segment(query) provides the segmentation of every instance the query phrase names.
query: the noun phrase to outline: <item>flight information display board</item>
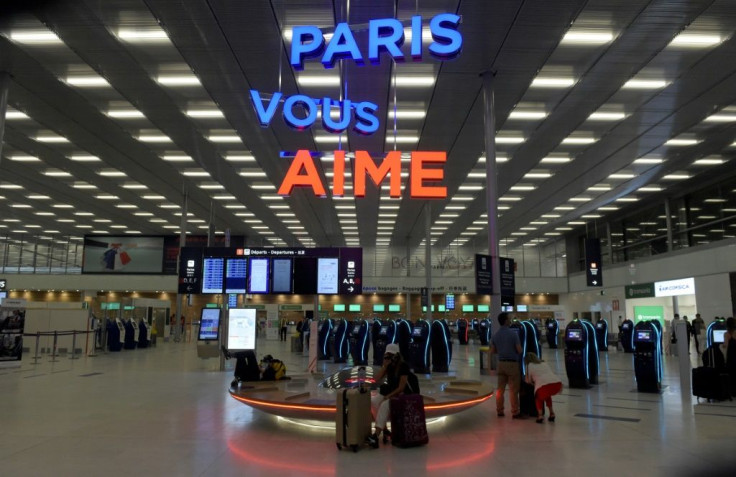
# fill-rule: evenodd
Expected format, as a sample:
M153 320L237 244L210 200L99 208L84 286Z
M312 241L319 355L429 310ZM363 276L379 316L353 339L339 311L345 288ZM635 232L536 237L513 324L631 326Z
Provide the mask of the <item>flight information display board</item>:
M203 265L202 294L219 294L223 293L224 281L224 258L216 258L208 257L203 259Z
M342 248L201 248L199 256L204 258L195 262L202 264L201 270L192 266L193 271L201 275L201 293L212 294L240 294L244 293L261 294L275 293L286 294L306 294L357 295L362 293L362 248L344 247ZM196 281L196 278L187 278L187 285L194 289L189 280ZM199 292L199 287L195 287L197 291L186 290L193 293Z
M248 293L255 294L265 294L269 293L269 270L270 260L267 258L251 258L249 262Z
M247 259L243 258L226 258L225 279L225 293L234 294L245 293L246 291Z

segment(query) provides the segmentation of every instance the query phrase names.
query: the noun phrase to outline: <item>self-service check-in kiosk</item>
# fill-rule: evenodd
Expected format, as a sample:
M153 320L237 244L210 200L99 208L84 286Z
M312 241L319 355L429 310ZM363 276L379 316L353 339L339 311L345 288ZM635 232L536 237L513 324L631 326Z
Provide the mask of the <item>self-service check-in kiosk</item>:
M381 323L380 329L377 333L377 337L373 351L373 364L380 367L383 363L383 358L385 351L387 345L395 342L397 327L397 322L392 320L388 320Z
M652 320L652 324L656 327L660 337L660 348L664 349L663 348L663 332L662 323L658 320Z
M451 348L452 344L449 332L449 328L443 320L435 320L431 326L431 334L432 371L445 373L449 371L449 367L452 353Z
M633 335L634 325L632 321L627 319L622 322L621 327L619 340L625 353L634 353Z
M370 326L370 339L372 347L374 351L374 357L373 364L383 364L375 362L376 354L376 348L379 337L380 331L384 324L379 318L375 318Z
M633 331L634 351L634 367L637 384L637 390L640 392L660 392L663 372L662 359L662 351L660 333L654 321L644 320L636 324Z
M332 356L332 351L329 343L333 324L330 319L323 319L318 324L318 360L329 360Z
M592 371L590 365L590 354L589 350L590 344L589 334L593 333L592 324L590 328L584 324L587 322L576 319L567 325L565 332L565 364L570 388L588 388L592 382ZM596 337L592 336L593 344Z
M520 366L522 377L526 375L525 363L523 358L526 354L527 350L526 348L527 344L527 340L526 336L527 332L526 328L521 321L514 319L509 326L510 329L515 331L518 333L520 342L522 349L522 357L521 361Z
M138 324L139 330L137 348L146 348L149 346L150 326L142 318Z
M349 352L348 323L343 317L335 320L334 326L331 331L329 340L331 344L332 357L334 363L343 363L347 362Z
M136 330L132 319L130 319L125 321L123 325L124 327L124 341L123 345L124 349L128 350L135 349L137 344L135 340Z
M353 365L366 365L368 360L369 341L368 336L368 325L366 321L361 319L357 319L352 324L350 332L349 344L350 353L353 359Z
M525 341L524 352L525 354L529 352L535 353L539 358L542 358L542 350L539 341L538 330L533 322L529 321L523 321L522 324L525 330Z
M408 359L410 351L410 347L412 340L412 325L407 319L399 319L395 321L396 329L394 342L399 345L401 355L406 359Z
M722 343L724 340L724 334L727 329L724 319L719 318L709 324L706 329L706 349L711 347L715 343Z
M551 318L546 320L545 325L547 341L550 349L557 349L558 347L559 324L558 324L557 320Z
M117 352L121 351L122 347L121 336L121 331L118 325L119 325L118 320L114 319L108 319L106 327L107 335L107 342L108 350L112 352Z
M598 384L599 368L600 370L596 335L594 326L590 321L582 320L583 325L585 326L588 332L587 336L588 344L588 356L589 378L590 384Z
M601 319L596 322L595 327L597 346L599 351L608 351L608 323L604 320Z
M478 333L479 337L480 344L483 346L488 346L490 342L491 334L491 321L487 319L482 319L479 323Z
M409 366L417 373L430 373L430 350L431 328L428 322L420 319L412 328L411 343L409 349Z
M456 322L457 330L458 337L460 345L467 345L469 342L469 324L467 319L463 318L459 318Z

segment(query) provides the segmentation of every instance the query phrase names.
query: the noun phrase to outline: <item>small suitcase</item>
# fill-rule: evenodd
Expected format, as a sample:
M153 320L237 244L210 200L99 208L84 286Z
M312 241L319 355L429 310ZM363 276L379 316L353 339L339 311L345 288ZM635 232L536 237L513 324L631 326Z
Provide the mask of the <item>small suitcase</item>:
M532 417L538 417L535 399L535 388L533 384L530 384L522 380L519 393L520 413Z
M391 441L394 446L403 447L409 447L427 444L429 440L427 432L423 398L420 394L404 394L390 400L391 428Z
M336 445L338 449L349 448L356 452L363 445L367 442L368 438L371 434L371 425L372 421L370 392L366 389L362 387L342 390L338 390L337 396L336 429Z

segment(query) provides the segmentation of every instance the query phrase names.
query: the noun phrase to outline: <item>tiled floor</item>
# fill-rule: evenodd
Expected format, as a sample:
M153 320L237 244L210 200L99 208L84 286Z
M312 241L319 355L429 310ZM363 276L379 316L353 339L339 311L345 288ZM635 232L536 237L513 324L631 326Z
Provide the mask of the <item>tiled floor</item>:
M296 427L234 401L227 392L233 371L219 372L217 360L198 360L195 343L159 343L157 348L106 354L75 360L61 358L54 364L46 357L36 366L27 358L20 369L0 369L0 471L2 475L114 475L275 476L448 475L559 476L703 475L718 468L731 470L722 475L736 475L733 458L736 441L736 402L698 404L681 390L676 358L666 358L665 389L661 395L635 393L631 356L618 352L602 353L600 385L587 390L565 388L554 400L558 422L539 425L532 420L516 421L496 417L494 400L430 426L430 445L411 449L385 447L356 453L335 450L334 431ZM259 341L259 356L268 353L285 360L290 375L302 373L308 359L290 352L286 342ZM456 345L451 373L463 378L478 377L477 347ZM563 351L545 349L545 357L561 376L565 377ZM328 372L339 366L321 364L321 371Z

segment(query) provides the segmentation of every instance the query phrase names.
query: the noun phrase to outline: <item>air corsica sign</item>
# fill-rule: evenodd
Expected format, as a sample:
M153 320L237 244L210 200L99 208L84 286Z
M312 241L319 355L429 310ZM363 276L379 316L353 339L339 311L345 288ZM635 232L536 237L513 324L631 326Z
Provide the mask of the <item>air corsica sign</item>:
M347 23L338 23L331 38L327 40L323 31L316 26L297 26L292 29L290 63L295 70L302 70L306 61L319 58L324 68L331 69L338 60L353 60L357 65L379 64L382 56L388 55L397 62L422 60L424 52L422 41L422 16L414 16L411 20L411 38L408 56L402 50L405 40L404 24L394 18L371 20L368 25L368 49L364 52L359 48L353 32ZM367 135L377 132L380 126L378 105L369 101L357 101L353 99L314 98L300 94L286 97L280 92L275 92L266 98L260 91L250 90L250 96L261 127L269 127L281 106L281 117L286 124L298 131L305 131L316 123L321 109L321 127L330 133L341 134L351 127L354 132ZM390 197L401 197L401 151L390 151L378 166L367 151L355 151L353 167L354 193L356 197L364 197L367 176L378 186L389 175ZM446 187L426 183L443 181L444 170L435 166L446 163L446 152L426 151L412 151L411 155L409 192L412 198L447 198ZM440 60L452 59L460 53L463 40L458 28L461 18L457 15L446 13L432 17L428 25L433 41L426 47L430 55ZM320 177L311 152L299 149L278 191L280 195L290 195L295 187L311 187L315 195L326 196L326 189ZM346 158L344 149L334 152L332 194L338 196L344 195ZM334 107L339 108L339 118L333 117Z

